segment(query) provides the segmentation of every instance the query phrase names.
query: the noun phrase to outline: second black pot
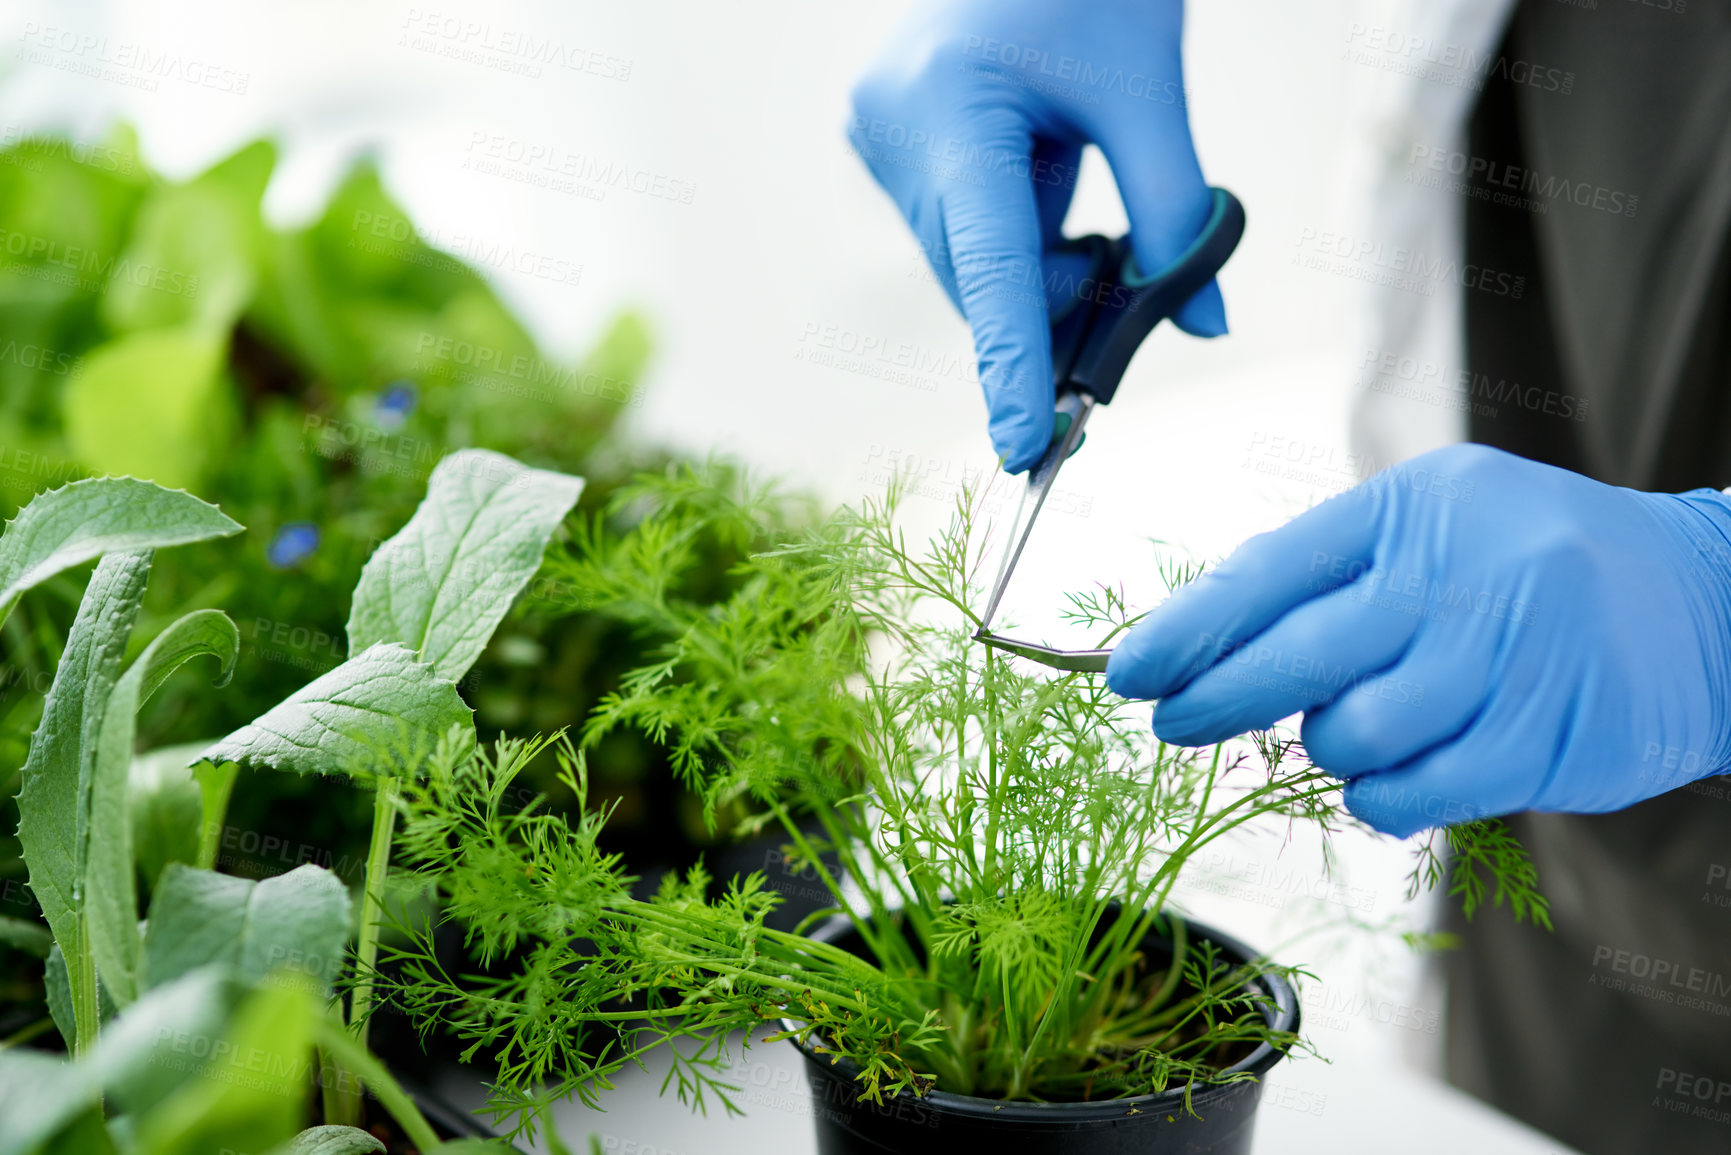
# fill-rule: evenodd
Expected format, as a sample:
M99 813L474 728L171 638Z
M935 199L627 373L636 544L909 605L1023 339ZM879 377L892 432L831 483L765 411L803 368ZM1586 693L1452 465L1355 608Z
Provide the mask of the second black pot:
M809 1043L801 1048L810 1085L819 1155L949 1155L977 1151L1040 1155L1249 1155L1262 1077L1284 1054L1265 1042L1227 1070L1252 1074L1257 1080L1195 1088L1186 1112L1183 1088L1157 1094L1096 1102L1066 1103L1013 1102L933 1091L921 1097L905 1092L880 1104L861 1102L853 1064L815 1054ZM1252 984L1268 997L1267 1022L1272 1029L1296 1032L1300 1018L1298 994L1282 975L1265 973ZM1243 944L1194 921L1188 924L1190 937L1215 943L1223 961L1234 966L1258 957ZM860 947L848 920L836 918L812 935L851 950ZM1171 954L1170 942L1152 937L1144 945L1151 958Z

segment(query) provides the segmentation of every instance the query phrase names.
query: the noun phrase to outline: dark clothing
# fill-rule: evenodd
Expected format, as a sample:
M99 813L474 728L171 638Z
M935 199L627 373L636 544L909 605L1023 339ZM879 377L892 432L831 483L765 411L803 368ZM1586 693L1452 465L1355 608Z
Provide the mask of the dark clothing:
M1467 362L1475 383L1470 438L1621 485L1668 492L1731 482L1731 2L1599 0L1592 9L1559 0L1523 0L1501 46L1506 67L1492 69L1470 125L1468 153L1484 161L1466 209L1467 261L1527 278L1521 299L1466 293ZM1541 886L1551 899L1556 933L1515 925L1504 910L1487 910L1469 926L1453 915L1465 946L1442 961L1448 983L1448 1073L1452 1082L1589 1154L1731 1152L1731 777L1720 776L1608 816L1521 815L1510 821L1538 864ZM1573 73L1567 92L1532 81L1534 67Z

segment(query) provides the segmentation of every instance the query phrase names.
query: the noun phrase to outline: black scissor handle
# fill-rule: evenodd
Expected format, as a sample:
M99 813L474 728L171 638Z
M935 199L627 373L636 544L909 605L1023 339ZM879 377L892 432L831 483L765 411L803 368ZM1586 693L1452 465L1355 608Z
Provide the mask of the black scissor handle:
M1085 393L1101 404L1110 403L1137 348L1160 321L1169 317L1214 278L1236 248L1245 228L1245 208L1228 190L1213 187L1211 216L1196 240L1166 268L1154 276L1143 276L1137 267L1128 235L1114 239L1094 234L1063 243L1062 249L1087 256L1090 270L1070 302L1055 312L1051 319L1055 390Z

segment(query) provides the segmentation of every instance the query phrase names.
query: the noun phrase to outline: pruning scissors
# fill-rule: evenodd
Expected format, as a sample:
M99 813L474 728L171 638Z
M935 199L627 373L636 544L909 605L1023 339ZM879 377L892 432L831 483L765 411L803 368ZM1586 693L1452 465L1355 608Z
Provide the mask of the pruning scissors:
M1104 672L1112 650L1061 650L993 634L988 628L1062 464L1079 446L1092 409L1110 403L1134 354L1159 321L1169 317L1216 276L1239 242L1246 222L1243 206L1229 191L1213 188L1211 216L1198 238L1167 268L1151 277L1139 271L1127 236L1114 239L1094 234L1064 243L1060 249L1088 259L1087 289L1051 316L1051 328L1057 420L1053 442L1030 474L1019 503L992 594L974 639L1056 669L1073 672ZM1021 521L1032 500L1025 524Z

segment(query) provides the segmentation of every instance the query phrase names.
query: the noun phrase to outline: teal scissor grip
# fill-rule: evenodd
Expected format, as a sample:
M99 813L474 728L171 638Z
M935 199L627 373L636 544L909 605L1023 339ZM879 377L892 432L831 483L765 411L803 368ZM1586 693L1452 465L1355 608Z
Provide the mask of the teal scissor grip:
M1128 235L1114 239L1092 234L1064 244L1065 248L1089 257L1089 275L1077 288L1074 303L1055 312L1051 323L1056 392L1068 390L1088 394L1098 404L1110 403L1137 348L1160 321L1171 316L1216 276L1237 246L1245 228L1245 211L1236 197L1225 189L1213 188L1210 217L1199 235L1172 263L1154 275L1145 275L1138 269Z

